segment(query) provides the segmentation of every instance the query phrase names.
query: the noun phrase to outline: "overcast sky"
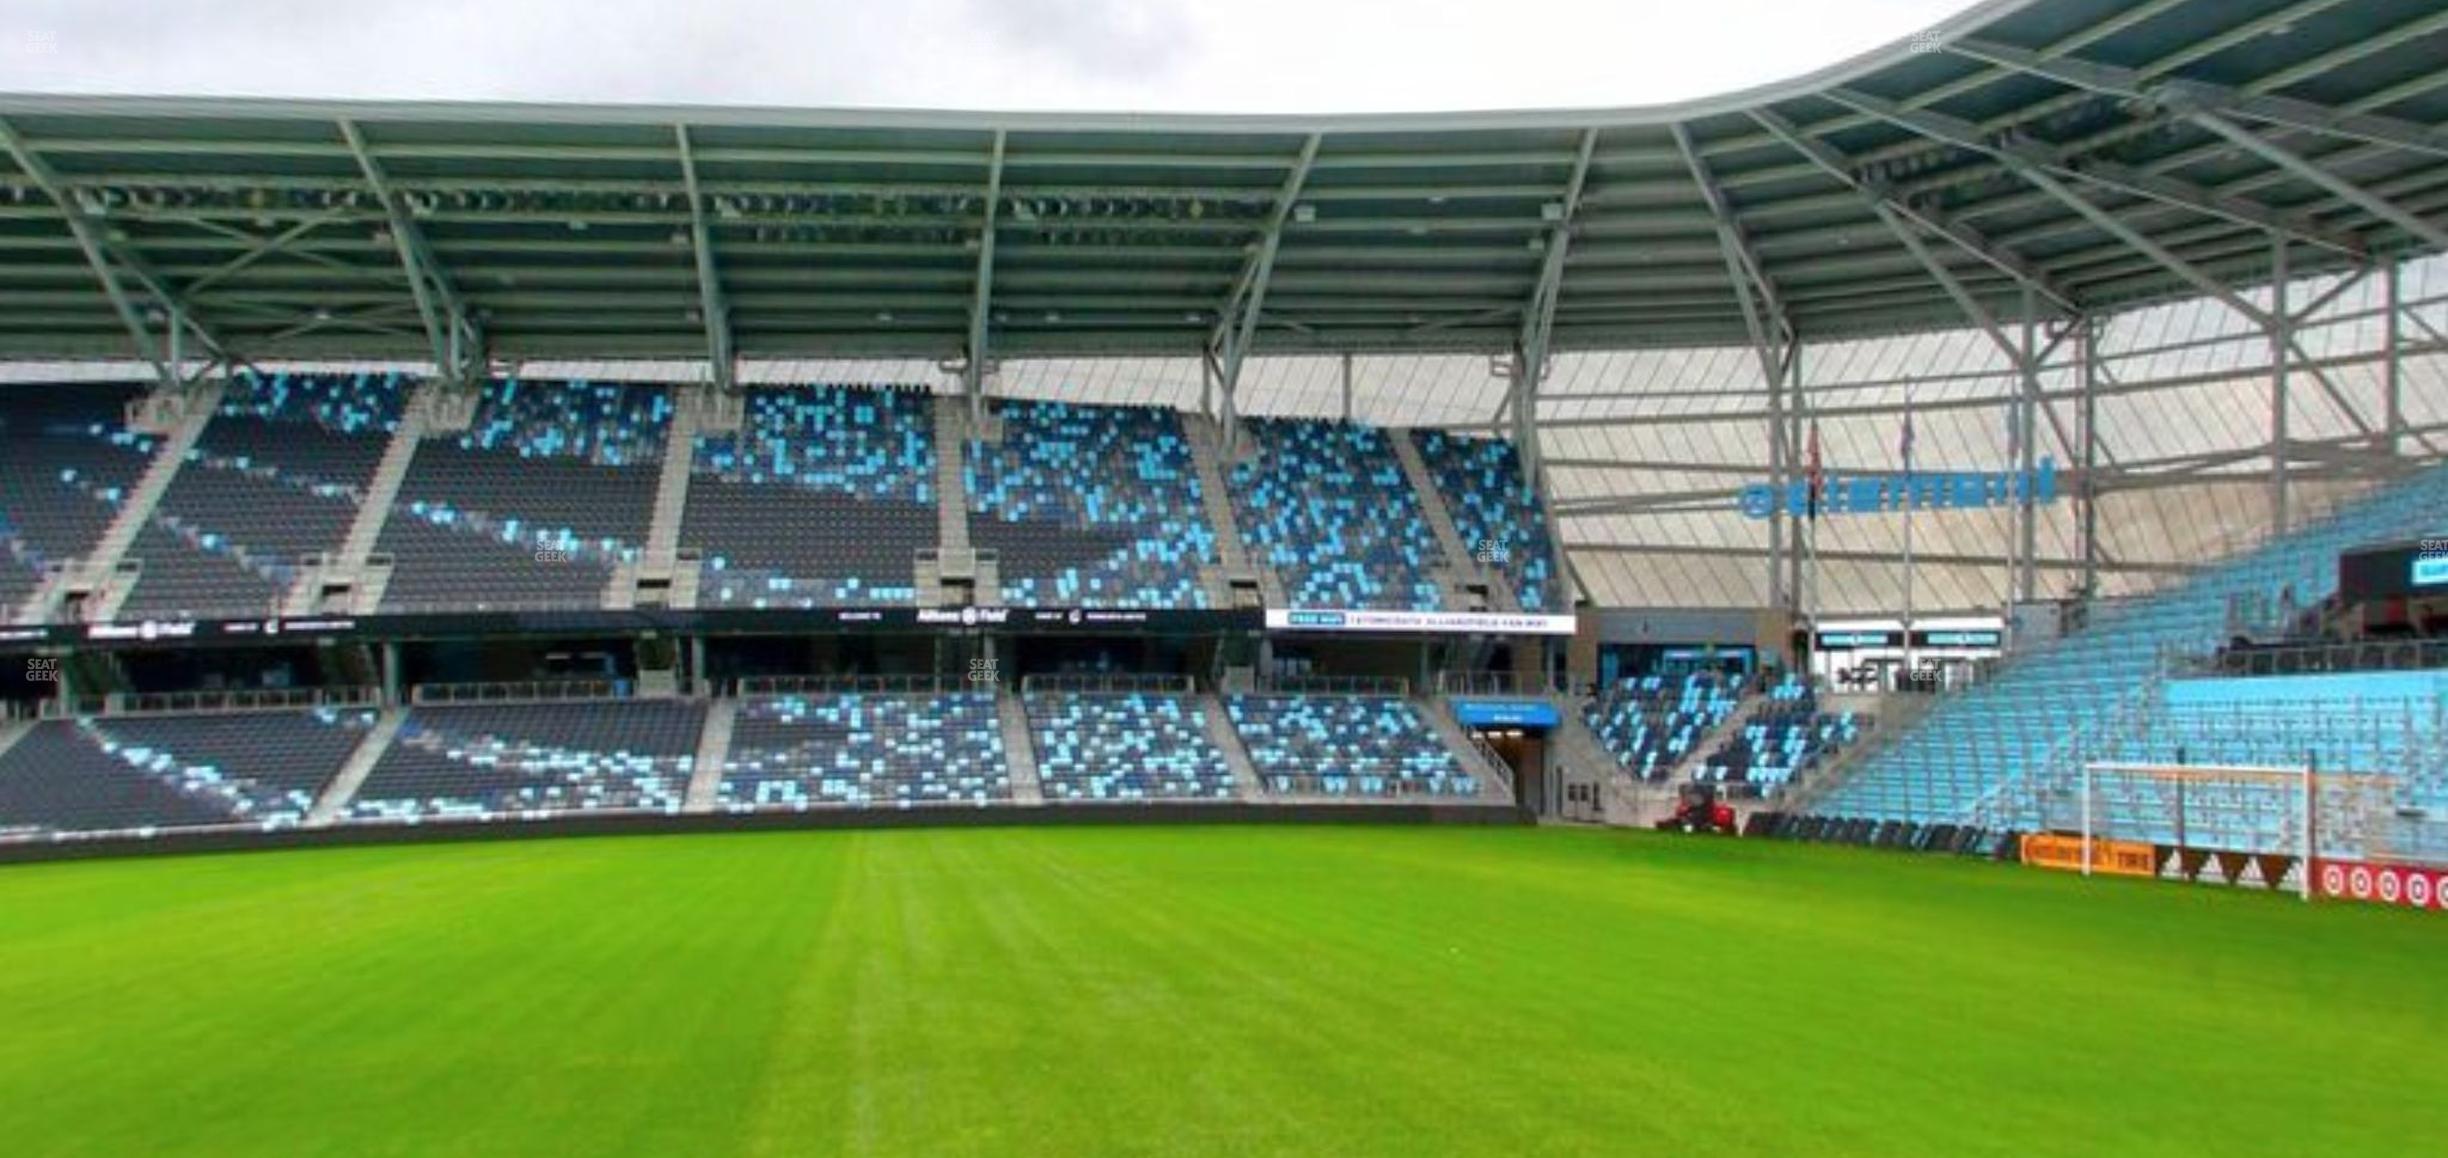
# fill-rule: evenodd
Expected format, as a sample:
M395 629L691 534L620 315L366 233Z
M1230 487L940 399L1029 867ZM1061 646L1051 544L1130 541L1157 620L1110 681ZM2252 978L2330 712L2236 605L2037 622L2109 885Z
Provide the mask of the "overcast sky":
M1633 105L1703 96L1792 76L1917 32L1971 5L1968 0L1001 0L0 0L0 90L1020 109L1312 112Z

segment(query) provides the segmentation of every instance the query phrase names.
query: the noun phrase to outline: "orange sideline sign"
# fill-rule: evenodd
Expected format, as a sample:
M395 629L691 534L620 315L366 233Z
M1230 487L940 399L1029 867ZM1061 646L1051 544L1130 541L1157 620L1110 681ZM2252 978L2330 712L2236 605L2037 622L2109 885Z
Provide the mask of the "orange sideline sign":
M2097 874L2155 877L2159 868L2156 846L2144 843L2093 838L2091 870ZM2031 834L2023 837L2020 848L2022 864L2059 870L2080 871L2083 866L2083 841L2082 837L2050 834Z

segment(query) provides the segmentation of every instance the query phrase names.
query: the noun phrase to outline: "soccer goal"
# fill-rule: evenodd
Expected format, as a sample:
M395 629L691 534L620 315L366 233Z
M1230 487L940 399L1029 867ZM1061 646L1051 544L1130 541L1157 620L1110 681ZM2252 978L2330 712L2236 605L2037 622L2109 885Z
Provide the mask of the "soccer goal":
M2309 901L2321 892L2316 877L2326 862L2365 864L2389 860L2401 852L2392 837L2402 830L2395 777L2366 772L2322 770L2309 762L2300 766L2167 764L2105 761L2082 764L2078 781L2046 802L2047 828L2076 837L2057 846L2044 843L2027 860L2083 872L2200 880L2212 873L2228 882L2296 892Z

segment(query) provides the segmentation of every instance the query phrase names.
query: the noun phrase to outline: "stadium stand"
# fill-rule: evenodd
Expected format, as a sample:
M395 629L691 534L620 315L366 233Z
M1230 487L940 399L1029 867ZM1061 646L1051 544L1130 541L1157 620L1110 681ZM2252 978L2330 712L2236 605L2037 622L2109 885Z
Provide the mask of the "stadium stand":
M1024 697L1043 794L1048 801L1118 801L1234 798L1236 793L1227 759L1211 739L1201 703L1190 695L1132 692L1028 692Z
M824 807L907 808L928 805L988 805L1011 800L1011 784L1004 758L995 695L987 693L905 695L850 692L751 698L739 706L716 806L724 811L801 810Z
M1522 611L1531 613L1554 612L1564 605L1556 575L1555 548L1542 505L1524 477L1517 447L1501 439L1471 438L1436 430L1419 430L1412 435L1462 538L1481 562L1488 563L1509 581Z
M142 565L141 577L117 611L120 619L242 617L274 610L296 581L300 563L310 555L336 550L346 538L368 483L398 425L406 384L396 375L246 374L234 376L218 410L129 551Z
M417 707L347 807L346 816L357 821L414 821L507 818L567 812L639 811L677 813L684 803L706 710L703 701L629 700L613 702L559 702Z
M746 397L744 427L739 433L699 437L679 545L702 553L705 568L697 603L710 607L790 607L906 605L916 600L913 572L915 552L937 546L936 445L929 395L914 389L824 385L753 390Z
M1480 796L1482 786L1438 737L1411 702L1397 697L1361 695L1249 695L1227 696L1226 709L1267 792L1278 795L1384 798L1426 796L1463 798Z
M1987 682L1945 698L1907 735L1870 757L1815 804L1826 815L1932 823L1962 823L1974 818L2030 824L2033 817L2009 815L2020 786L2084 749L2112 741L2105 733L2129 730L2159 701L2163 665L2170 656L2207 656L2219 646L2237 601L2317 603L2334 589L2336 557L2354 544L2411 538L2439 528L2448 505L2448 468L2436 467L2340 506L2329 516L2202 570L2162 591L2104 607L2086 628L2018 653Z
M1858 739L1862 722L1854 713L1822 711L1812 688L1802 677L1789 673L1768 689L1761 704L1710 755L1694 778L1741 788L1753 794L1775 793L1812 767L1823 756Z
M42 584L46 568L81 558L94 548L154 452L157 440L124 427L126 407L146 392L142 386L114 384L91 386L20 386L0 391L0 620L10 620Z
M307 712L239 712L182 716L106 716L42 722L0 756L0 836L35 837L231 825L277 828L299 824L375 720L372 710L325 708Z
M1720 675L1701 673L1675 678L1653 675L1620 679L1583 708L1586 723L1623 770L1644 780L1664 779L1713 730L1723 725L1739 705L1740 685Z
M673 404L664 389L644 386L502 379L485 384L468 431L454 438L430 440L419 449L376 549L395 559L380 605L385 612L599 607L617 564L634 559L651 526L662 447Z
M1444 593L1429 573L1442 556L1383 430L1356 424L1296 419L1256 419L1247 423L1256 456L1233 466L1230 474L1236 519L1259 561L1282 576L1291 607L1433 611L1444 609Z
M1212 604L1199 570L1218 561L1216 533L1208 523L1193 453L1177 413L1163 409L1083 406L1060 402L1003 401L995 408L1004 432L998 441L970 441L965 474L972 546L999 551L1001 592L1005 605L1147 609L1204 608Z

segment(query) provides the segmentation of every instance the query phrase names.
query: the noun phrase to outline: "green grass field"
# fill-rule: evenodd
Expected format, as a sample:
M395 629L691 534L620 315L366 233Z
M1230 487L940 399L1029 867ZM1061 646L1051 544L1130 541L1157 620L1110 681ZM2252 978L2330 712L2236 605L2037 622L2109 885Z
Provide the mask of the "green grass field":
M860 832L570 840L236 855L0 868L0 1154L106 1154L1609 1155L1832 1154L2327 1155L2436 1153L2448 1129L2448 918L1864 851L1597 832L1280 828Z

